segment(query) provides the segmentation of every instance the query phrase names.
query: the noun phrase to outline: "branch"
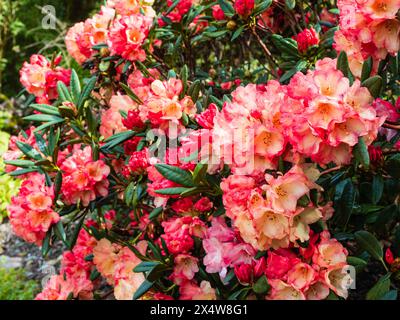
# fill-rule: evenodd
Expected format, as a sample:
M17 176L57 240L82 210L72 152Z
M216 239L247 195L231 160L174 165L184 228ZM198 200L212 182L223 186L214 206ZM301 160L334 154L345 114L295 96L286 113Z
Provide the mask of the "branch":
M331 168L326 170L322 172L321 171L321 175L323 175L328 174L339 170L343 167L341 166L336 166L338 167Z
M385 122L382 126L384 128L396 130L400 130L400 125L396 125Z
M263 50L266 55L268 61L271 66L271 71L276 79L278 76L277 72L275 68L278 68L278 66L275 61L274 61L270 51L269 50L258 34L257 34L255 26L254 25L251 29L252 33L255 37L258 43L259 43Z

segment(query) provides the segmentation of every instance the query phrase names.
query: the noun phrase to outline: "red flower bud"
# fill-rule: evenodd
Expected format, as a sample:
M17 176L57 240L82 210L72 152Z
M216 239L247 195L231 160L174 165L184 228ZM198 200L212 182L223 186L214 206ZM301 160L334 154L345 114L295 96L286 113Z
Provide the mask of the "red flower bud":
M309 47L320 44L319 43L319 36L317 32L312 28L310 29L306 29L304 30L296 36L295 40L296 40L298 44L298 48L299 52L303 53L307 51Z
M247 18L252 12L254 8L254 0L235 0L234 7L235 10L237 14L245 18Z
M139 111L137 110L130 110L128 113L128 114L127 118L122 120L123 125L128 129L136 131L141 131L145 126L144 122L141 119L139 115Z
M389 265L393 264L394 260L393 254L391 250L389 249L391 248L387 248L386 252L385 253L385 259L386 261Z
M241 264L243 265L238 265L234 267L234 271L236 276L241 284L246 285L250 284L252 281L252 277L253 269L252 265L248 264Z
M259 278L263 275L265 271L267 266L266 259L265 257L261 257L260 259L255 262L254 263L254 268L253 270L255 279Z
M224 11L221 9L220 5L216 5L212 7L212 14L215 20L220 21L220 20L224 20L226 19Z
M368 147L368 151L371 163L376 165L377 164L381 161L383 157L383 153L381 147L371 145L369 146Z

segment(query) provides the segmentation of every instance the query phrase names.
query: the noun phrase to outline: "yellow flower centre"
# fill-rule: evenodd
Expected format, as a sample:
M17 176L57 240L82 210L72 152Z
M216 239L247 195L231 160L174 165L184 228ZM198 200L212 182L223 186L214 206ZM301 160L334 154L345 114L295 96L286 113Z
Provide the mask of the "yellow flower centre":
M287 195L287 193L283 188L279 186L280 187L275 188L275 191L276 193L279 197L283 197Z

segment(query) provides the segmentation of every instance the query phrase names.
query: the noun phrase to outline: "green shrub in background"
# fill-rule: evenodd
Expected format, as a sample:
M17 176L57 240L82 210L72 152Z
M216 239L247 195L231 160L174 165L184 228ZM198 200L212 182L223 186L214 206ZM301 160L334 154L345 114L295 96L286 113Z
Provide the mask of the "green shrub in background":
M37 282L33 280L28 280L23 270L21 269L7 269L0 268L0 300L32 300L39 291L39 286Z
M20 183L20 181L13 178L9 176L4 174L4 165L3 160L1 156L7 150L9 138L9 134L0 131L0 224L7 215L6 207L10 203L11 197L17 193Z

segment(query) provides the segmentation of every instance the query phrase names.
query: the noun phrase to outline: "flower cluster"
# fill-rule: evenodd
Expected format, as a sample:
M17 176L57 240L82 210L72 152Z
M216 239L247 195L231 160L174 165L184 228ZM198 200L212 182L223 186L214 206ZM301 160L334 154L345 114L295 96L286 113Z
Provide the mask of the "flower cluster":
M171 10L167 10L170 12L168 13L164 12L162 17L158 19L158 23L161 27L166 25L166 24L163 19L163 16L165 20L166 18L175 23L179 23L184 15L188 12L194 3L194 0L179 0L178 4ZM176 1L171 0L167 0L167 4L168 8L172 6L175 2Z
M258 182L255 178L243 176L231 175L221 183L221 187L224 193L223 198L227 216L233 220L234 226L238 229L243 240L259 250L286 248L291 244L295 244L299 241L304 242L309 240L309 225L321 219L323 215L320 209L311 204L303 207L298 205L299 200L304 197L308 198L309 193L311 189L320 188L308 178L300 167L295 166L286 174L277 178L267 175L264 181ZM312 176L312 170L308 173Z
M92 237L83 229L81 229L78 236L76 243L72 251L68 251L63 254L60 272L58 275L53 275L46 284L42 292L36 296L36 300L66 300L71 298L92 299L93 295L94 283L89 279L94 266L92 261L88 260L88 257L93 253L93 249L97 244L96 240Z
M136 273L132 270L142 261L127 247L122 247L112 243L106 239L101 239L93 249L93 262L97 269L101 274L114 288L114 295L119 300L132 300L133 295L145 279L142 273ZM137 250L144 254L147 246L146 242L140 242L137 246Z
M35 96L38 103L47 103L58 98L57 83L60 81L66 84L70 82L71 71L58 66L61 61L61 56L56 57L52 62L48 61L43 55L32 55L29 63L25 62L20 72L20 81L29 93Z
M88 206L89 202L94 200L98 196L106 196L108 192L109 181L106 179L111 169L101 160L94 161L92 157L92 151L90 147L86 147L82 150L77 144L69 157L69 150L64 151L65 155L63 159L59 159L59 164L62 171L62 182L61 193L65 202L68 204L74 204L81 202L83 206Z
M335 47L337 51L344 51L348 54L351 71L359 78L361 75L363 62L373 56L376 72L379 60L385 59L387 54L396 55L400 48L400 22L396 16L400 8L400 1L396 0L367 0L363 1L341 0L337 4L340 11L340 30L335 33Z
M11 225L15 234L22 238L28 242L35 243L40 246L41 244L51 226L60 220L58 213L54 211L53 203L54 199L54 192L53 187L46 187L45 176L38 173L29 174L29 177L23 181L20 189L18 195L12 198L12 201L8 208L10 216Z
M338 164L348 164L351 159L351 150L362 136L369 145L377 136L378 130L386 117L377 117L375 109L371 105L373 99L368 90L360 86L360 81L355 81L351 87L349 81L336 67L336 61L327 58L318 62L315 70L310 71L305 75L297 72L288 85L282 85L275 81L271 81L266 85L250 85L236 89L232 94L233 98L231 103L226 103L221 112L214 117L213 140L213 152L239 173L255 173L277 168L277 161L281 155L291 161L299 161L296 156L310 158L318 164L325 165L331 162Z
M134 60L138 59L142 61L145 59L146 55L142 47L147 36L155 14L151 7L151 3L147 3L140 1L127 1L107 1L107 6L102 6L101 11L97 14L83 22L79 22L68 30L65 40L68 52L77 62L81 64L93 56L95 52L93 46L108 44L112 54L119 54L125 58L130 60Z
M150 0L108 0L97 14L69 29L65 41L69 53L91 77L82 81L76 76L86 72L71 72L58 66L61 58L47 59L36 54L21 70L21 82L41 105L34 104L35 115L26 117L36 124L12 139L4 158L7 172L21 179L22 187L9 206L10 223L18 236L47 250L55 241L62 241L69 249L63 254L58 274L51 277L37 299L46 300L114 298L122 300L139 299L166 300L217 299L320 300L330 298L347 299L352 279L348 263L357 262L357 271L375 259L393 272L392 281L398 281L398 260L388 251L385 263L379 240L387 245L394 239L398 203L400 104L398 85L398 60L390 57L378 68L378 62L399 49L399 1L337 0L340 13L335 16L334 1L310 2L234 0L216 2L193 0L154 2ZM346 53L355 77L349 71L345 53L335 59L335 49ZM361 78L361 65L371 55L374 63L367 62ZM332 44L339 15L340 25Z
M313 235L310 241L309 249L300 249L300 254L297 255L292 251L284 249L268 252L267 266L265 273L272 288L270 293L267 299L278 300L322 300L328 297L331 290L341 297L347 298L348 294L348 289L351 285L353 280L348 273L347 256L347 250L335 239L331 239L329 232L325 231L320 234Z

